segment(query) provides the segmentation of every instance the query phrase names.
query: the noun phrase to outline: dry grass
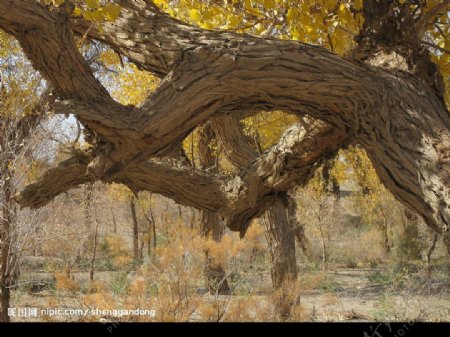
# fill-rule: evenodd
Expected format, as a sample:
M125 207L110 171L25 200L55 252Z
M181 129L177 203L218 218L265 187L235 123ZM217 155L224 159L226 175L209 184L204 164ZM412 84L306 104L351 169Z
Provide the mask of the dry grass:
M394 249L388 254L384 249L382 236L378 227L363 223L352 222L341 214L356 214L351 201L345 199L341 203L331 202L328 214L336 216L325 218L324 226L330 258L327 272L321 269L321 239L316 220L309 217L318 214L300 207L298 217L302 222L311 245L311 255L307 258L298 251L299 278L295 281L289 282L272 292L269 254L263 228L257 221L253 222L244 239L240 239L237 233L226 232L220 243L203 237L193 215L184 210L190 217L173 216L174 211L158 209L163 216L157 218L157 247L146 250L142 261L134 261L132 257L130 228L123 226L113 235L108 227L102 228L94 283L88 280L89 249L81 255L82 262L75 262L76 240L61 240L59 247L57 238L48 241L42 253L61 259L66 266L69 261L72 267L70 275L59 266L43 267L38 272L55 274L55 288L35 294L24 288L13 292L13 305L28 305L42 308L53 307L115 309L155 309L156 317L145 316L113 318L109 317L59 317L39 316L40 321L96 321L100 320L181 322L188 321L227 322L299 321L397 320L406 319L441 321L447 319L450 306L443 298L448 297L448 273L445 269L445 264L435 265L432 278L427 277L423 261L409 261L421 268L417 270L396 268L399 261L395 250L401 240L402 226L393 219L389 238ZM205 259L206 253L214 265L222 265L232 291L230 295L209 294L205 279ZM437 244L436 258L446 257L441 243ZM83 234L83 245L90 247L89 235ZM151 234L145 233L141 236L147 242ZM66 254L54 254L61 249L67 249ZM304 202L303 206L314 207L314 203Z

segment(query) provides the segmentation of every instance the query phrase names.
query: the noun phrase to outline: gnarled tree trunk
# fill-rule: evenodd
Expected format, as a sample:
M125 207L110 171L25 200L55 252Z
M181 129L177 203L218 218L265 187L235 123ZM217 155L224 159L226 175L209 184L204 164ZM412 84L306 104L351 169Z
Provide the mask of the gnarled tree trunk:
M288 216L288 209L291 205L287 202L287 198L285 194L276 197L261 218L265 231L265 235L268 243L271 259L271 270L272 282L274 289L280 288L286 281L295 279L297 275L295 249L295 233L302 229L295 220L293 216ZM228 158L233 164L239 168L243 168L258 157L256 152L250 145L250 141L242 132L239 120L229 116L221 116L214 119L215 130ZM246 227L241 228L241 234L245 233ZM301 237L302 243L304 243L304 237ZM259 142L255 146L260 147Z
M88 181L98 180L121 182L135 190L148 189L171 197L191 206L222 214L231 230L245 231L249 220L260 215L276 201L276 196L297 184L304 184L321 162L351 141L359 143L365 148L381 180L399 201L424 218L426 224L444 236L444 240L450 252L450 117L442 96L441 78L421 42L428 15L417 19L409 4L384 0L364 0L365 23L352 58L342 58L320 47L297 42L225 32L203 30L180 22L161 12L153 2L148 0L121 0L122 10L118 21L106 23L99 29L90 29L91 22L69 18L72 8L69 0L58 10L50 11L33 0L0 0L0 27L17 38L33 65L54 86L59 100L52 105L56 113L74 113L96 140L92 149L76 156L52 172L66 173L69 165L78 171L68 175L56 186L46 186L54 177L46 175L17 198L25 206L40 206L63 191ZM257 112L276 109L301 116L308 115L323 122L321 130L297 131L297 146L287 146L286 138L240 173L224 182L223 177L172 168L147 159L153 156L163 154L183 139L197 126L214 116L233 115L244 117ZM157 90L137 107L123 106L113 100L96 78L78 50L73 37L74 33L102 41L143 68L164 78ZM165 174L172 177L173 186L161 183ZM441 9L449 4L445 0ZM294 147L297 151L285 152ZM194 187L195 193L187 192Z

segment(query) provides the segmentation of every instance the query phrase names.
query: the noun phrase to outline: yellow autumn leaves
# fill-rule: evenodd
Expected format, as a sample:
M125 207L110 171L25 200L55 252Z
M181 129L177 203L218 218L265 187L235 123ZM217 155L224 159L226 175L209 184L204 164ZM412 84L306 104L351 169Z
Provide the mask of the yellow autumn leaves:
M352 34L356 34L363 23L363 17L359 11L362 7L362 0L350 1L337 1L325 0L321 1L305 0L301 1L285 0L206 0L202 1L186 0L177 1L176 7L168 0L156 0L155 3L162 9L171 15L185 21L206 29L225 29L261 35L269 35L285 39L291 39L309 43L320 44L333 49L337 53L342 54L352 47Z
M121 6L112 2L108 1L107 3L96 0L84 0L80 2L80 6L76 6L72 14L75 17L82 17L88 20L96 22L107 21L115 21L119 17L121 10ZM57 7L63 4L65 0L45 0L45 5L52 5Z
M363 2L362 0L261 0L179 0L175 2L168 0L155 0L154 2L162 9L172 16L205 29L224 29L260 35L269 35L274 37L321 45L340 55L346 55L354 46L354 38L362 27L365 19L362 14ZM443 50L450 50L449 23L450 19L448 15L443 15L434 19L434 24L428 27L426 39L442 49L432 49L434 60L438 65L448 87L450 72L450 55ZM440 2L428 1L424 3L423 12L429 12ZM450 97L447 89L446 101L450 105Z

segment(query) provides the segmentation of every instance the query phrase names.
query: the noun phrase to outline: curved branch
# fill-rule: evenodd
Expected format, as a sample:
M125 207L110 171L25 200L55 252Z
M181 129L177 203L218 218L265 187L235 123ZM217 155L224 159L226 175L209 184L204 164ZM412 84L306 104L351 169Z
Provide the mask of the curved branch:
M229 228L236 231L245 231L248 226L248 222L254 217L259 216L272 204L277 197L295 186L303 185L307 183L317 168L327 159L335 156L339 149L347 146L350 139L344 132L331 126L318 122L307 131L299 123L288 129L281 138L279 143L271 148L258 158L248 167L239 174L225 184L225 190L231 203L229 207L221 212L225 219Z
M50 169L36 182L29 185L13 198L23 207L29 207L35 209L44 206L60 194L86 183L94 181L96 179L86 173L90 158L84 153L80 151L77 151L73 153L71 158L60 163L56 168Z
M113 22L105 22L99 30L97 26L92 26L92 22L78 18L72 18L72 24L75 33L81 36L85 36L105 43L120 54L125 56L140 68L151 72L161 78L165 77L183 58L185 51L205 46L224 46L229 41L233 40L233 44L258 39L253 37L230 32L205 30L185 23L171 17L159 9L151 0L120 0L121 12L119 18Z
M213 119L214 130L222 145L225 155L234 165L240 169L247 166L258 157L258 153L249 145L250 141L243 133L239 119L235 116L229 115L219 115Z
M299 115L307 114L324 121L343 134L362 144L367 151L382 181L398 199L424 217L427 223L437 231L450 233L450 136L450 116L442 98L433 64L424 61L425 69L417 69L417 76L408 73L408 45L420 50L414 40L395 48L413 29L392 29L398 22L398 13L389 1L383 1L390 17L386 20L377 21L376 27L369 27L371 20L366 20L367 39L362 39L370 46L382 42L394 32L395 38L388 46L395 53L385 54L382 48L375 48L376 54L369 58L371 66L336 56L323 48L291 41L253 37L226 32L213 32L191 27L160 13L150 0L124 0L120 2L125 9L120 20L105 27L116 27L106 37L139 61L138 54L145 55L139 60L151 70L165 77L160 86L143 104L133 109L116 104L98 83L77 50L72 35L67 14L47 11L33 0L0 0L0 26L17 38L35 67L54 84L62 99L78 99L93 110L81 118L106 144L97 160L98 178L113 180L125 176L127 170L151 156L166 150L212 116L239 112L248 113L278 109ZM274 151L269 151L256 166L263 169L237 177L228 186L226 200L246 200L235 207L240 217L225 209L222 213L231 219L246 221L260 210L249 211L260 200L269 200L271 194L289 184L282 179L271 179L281 166L289 169L286 163L268 157ZM307 165L315 165L323 151L312 151L314 141L321 139L318 131L316 139L305 137L306 152L313 156ZM300 180L311 171L294 164L291 174ZM242 181L254 182L251 192L239 190ZM135 13L147 14L148 23L144 23ZM324 140L329 152L333 152L336 145ZM337 135L329 131L324 134L335 142ZM403 58L396 57L396 49L402 52ZM405 27L411 21L404 21L400 27Z
M243 229L254 216L261 214L277 195L297 185L306 183L316 167L320 166L323 159L331 156L349 141L343 133L318 123L312 131L307 132L298 125L288 130L279 143L231 178L214 174L209 174L187 167L176 168L163 161L143 161L129 166L126 170L115 176L114 182L125 184L135 191L146 190L163 195L185 205L212 212L219 212L225 219L228 226L235 231ZM50 170L37 182L28 186L16 196L16 200L24 207L38 208L44 205L57 195L85 183L94 181L95 177L88 172L88 166L92 159L90 155L79 151L70 159L61 163L58 167Z
M73 98L97 101L107 101L111 100L107 91L94 76L91 70L79 52L74 40L69 20L69 14L64 11L64 7L56 12L50 12L34 0L1 0L0 5L0 28L12 35L18 40L24 52L32 63L34 68L53 84L58 95L63 99Z
M0 0L0 28L13 35L19 42L24 52L36 70L40 71L44 78L51 82L60 100L75 100L77 104L77 109L69 110L75 106L66 106L64 113L75 113L87 128L95 130L96 134L105 141L109 141L117 147L131 145L126 141L134 131L127 121L126 115L132 110L114 101L106 90L94 76L92 71L78 50L74 40L68 13L72 10L63 6L56 11L51 12L34 0ZM117 140L123 134L124 140Z

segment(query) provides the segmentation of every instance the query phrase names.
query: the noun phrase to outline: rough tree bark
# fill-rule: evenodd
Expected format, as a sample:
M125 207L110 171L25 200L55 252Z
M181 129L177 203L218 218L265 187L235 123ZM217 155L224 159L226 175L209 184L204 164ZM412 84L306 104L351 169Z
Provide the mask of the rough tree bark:
M332 128L328 137L338 139L336 146L341 147L345 138L363 144L381 180L397 199L424 218L429 226L444 236L444 240L450 251L450 199L450 117L443 100L439 74L421 43L427 16L416 17L408 3L368 0L364 1L365 25L358 39L360 45L351 58L341 58L323 48L302 43L225 32L207 31L187 25L164 14L149 0L120 0L123 10L118 20L87 32L88 22L69 18L70 2L58 10L49 11L33 0L0 0L0 28L15 36L36 69L55 86L59 99L53 106L56 113L73 113L95 137L95 145L86 164L79 167L90 180L121 181L137 189L157 188L139 180L147 175L135 168L146 164L149 156L162 153L181 140L194 128L214 115L227 114L248 115L259 111L277 109L322 120ZM135 107L123 106L115 102L95 78L74 44L73 32L101 40L142 67L164 78L159 87L145 102ZM221 210L230 228L240 230L240 224L259 214L277 199L270 197L288 186L273 185L273 179L267 179L268 186L259 182L257 192L252 190L251 203L240 202L241 190L227 190L224 202L236 210L230 215L227 210ZM206 200L203 208L224 209ZM278 172L278 161L274 157L272 170ZM54 197L40 190L41 199ZM23 205L31 204L24 194L21 199ZM263 184L269 191L261 194L259 189ZM77 184L67 180L64 189ZM304 169L292 166L293 174ZM176 190L173 194L185 194L185 190ZM316 169L317 159L309 169ZM196 184L197 192L205 186Z
M205 267L205 275L208 288L212 295L219 294L223 295L230 294L230 289L224 267L220 261L216 261L213 257L209 255L208 251L205 251L206 258ZM210 123L206 123L199 131L198 148L198 158L203 170L214 172L218 171L216 156L211 148L212 144L215 139L215 135ZM201 211L201 221L200 219L202 235L207 238L210 237L216 242L220 242L224 233L224 225L217 212Z
M260 219L265 229L266 238L269 246L271 261L271 271L272 283L275 290L285 285L290 281L295 280L297 276L297 269L295 251L295 236L290 227L289 224L285 205L279 197L275 202L273 206L268 209Z
M295 237L293 229L292 217L288 217L287 210L288 206L286 194L281 194L275 201L265 212L261 218L269 248L271 260L271 270L272 282L274 289L280 288L286 281L293 280L297 277L297 273L295 249ZM229 160L237 167L242 169L258 158L256 151L249 145L250 141L244 134L241 128L239 120L231 116L219 116L214 119L215 130ZM242 234L245 229L241 229Z
M133 190L149 190L173 199L179 203L203 210L219 212L230 229L244 233L250 220L264 212L271 204L277 195L298 185L305 184L325 159L334 155L341 145L349 141L342 132L335 132L332 127L317 123L307 131L300 125L295 125L287 130L277 145L273 147L237 174L231 177L210 174L188 167L174 167L161 160L154 159L140 162L134 166L130 166L125 173L115 178L115 182L125 184ZM85 171L92 157L90 153L74 150L73 157L60 163L58 167L50 170L38 181L24 189L16 198L21 205L35 208L43 206L59 193L95 179Z

